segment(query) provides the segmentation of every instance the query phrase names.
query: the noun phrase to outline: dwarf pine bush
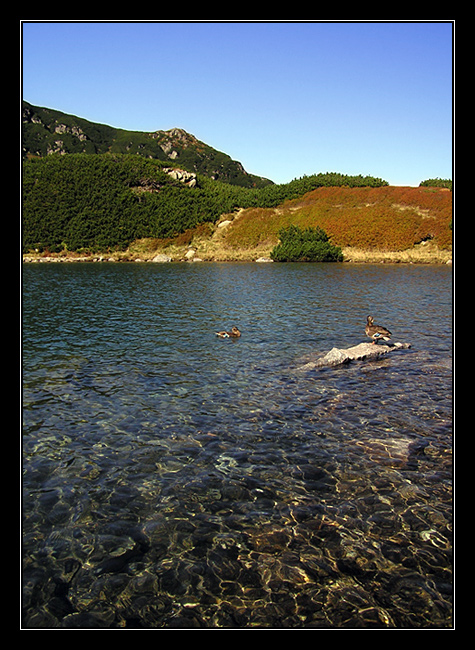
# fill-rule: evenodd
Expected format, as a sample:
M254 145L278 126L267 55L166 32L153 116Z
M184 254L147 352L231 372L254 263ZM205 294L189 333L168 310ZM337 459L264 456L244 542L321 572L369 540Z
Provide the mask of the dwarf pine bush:
M292 225L279 230L279 244L273 248L270 254L271 258L277 262L343 262L343 256L340 247L335 246L330 243L329 238L325 231L319 227L302 229L296 226Z

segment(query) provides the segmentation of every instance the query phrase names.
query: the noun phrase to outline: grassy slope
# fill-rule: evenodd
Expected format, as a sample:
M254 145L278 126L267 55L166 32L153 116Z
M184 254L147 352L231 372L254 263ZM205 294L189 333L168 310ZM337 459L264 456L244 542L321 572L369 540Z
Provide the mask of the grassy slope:
M449 226L452 218L451 193L441 189L394 187L389 186L378 188L319 188L298 199L287 202L275 209L247 209L230 232L228 240L231 245L242 246L252 246L264 242L275 243L279 228L292 224L302 227L321 226L328 234L335 245L355 247L371 250L398 251L410 248L421 241L434 240L440 248L449 248L451 243L451 232Z
M112 255L117 259L151 259L159 252L165 252L174 259L183 259L190 246L196 251L196 257L205 260L223 261L236 260L254 260L259 257L267 257L277 241L279 229L292 223L303 228L320 226L328 233L333 243L342 247L346 261L365 262L435 262L444 263L451 258L452 231L450 227L452 220L452 192L440 188L404 187L387 186L375 188L322 187L306 194L298 199L288 201L275 208L250 208L231 215L223 215L221 220L231 220L230 224L222 228L208 224L203 224L172 239L162 240L140 240L133 243L127 251Z
M451 258L452 232L450 225L452 221L452 192L436 188L389 187L374 188L323 187L308 193L298 199L286 202L275 208L262 208L241 210L237 215L227 215L233 222L225 228L215 228L211 236L202 232L189 232L179 240L156 241L151 248L166 250L174 257L181 258L190 244L195 248L197 256L205 260L245 260L268 255L278 240L279 229L290 224L306 227L320 226L329 234L333 243L342 247L347 261L365 262L445 262ZM143 252L145 244L136 243L130 252Z

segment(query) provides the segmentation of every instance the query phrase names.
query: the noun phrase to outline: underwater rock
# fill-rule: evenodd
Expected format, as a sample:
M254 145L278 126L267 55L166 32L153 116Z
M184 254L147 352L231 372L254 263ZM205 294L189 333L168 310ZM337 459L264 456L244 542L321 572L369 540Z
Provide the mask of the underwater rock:
M314 361L309 362L299 369L306 370L322 367L331 367L336 366L354 361L372 360L377 359L386 354L395 350L408 349L412 346L408 343L397 342L390 345L383 345L367 343L363 343L346 349L333 348L322 357Z

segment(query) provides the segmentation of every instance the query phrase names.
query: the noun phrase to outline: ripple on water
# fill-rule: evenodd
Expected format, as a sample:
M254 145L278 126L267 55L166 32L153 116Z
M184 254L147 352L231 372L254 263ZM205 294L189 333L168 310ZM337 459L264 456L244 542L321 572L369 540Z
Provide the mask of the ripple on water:
M58 265L25 267L24 312L24 618L26 627L178 627L442 628L451 626L451 408L450 273L440 268L356 267L341 265L246 265L187 265L158 270L148 265ZM297 372L302 360L333 346L359 343L362 324L377 303L380 315L413 349L377 362L324 371ZM215 341L214 330L239 322L244 335L238 342ZM430 318L431 336L410 330L406 317L417 305L418 323Z

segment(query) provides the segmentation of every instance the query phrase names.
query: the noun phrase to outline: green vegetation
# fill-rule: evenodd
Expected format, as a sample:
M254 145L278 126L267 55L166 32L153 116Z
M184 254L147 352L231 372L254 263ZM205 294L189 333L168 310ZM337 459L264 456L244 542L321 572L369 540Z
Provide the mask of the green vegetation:
M279 235L280 243L274 247L270 254L271 258L277 262L343 262L343 256L340 248L331 244L327 235L324 230L318 227L302 229L294 225L279 230Z
M213 223L224 213L231 213L237 208L275 207L286 200L298 198L310 190L338 185L357 187L369 186L376 187L387 185L385 181L371 177L347 176L332 173L307 176L282 185L267 185L261 188L248 188L212 180L198 173L196 186L192 188L173 178L164 171L164 167L173 166L169 160L161 161L130 154L65 154L54 154L41 158L29 158L23 162L23 247L25 252L37 250L55 252L88 250L93 252L124 249L135 239L172 237L205 222Z
M73 154L77 153L96 154L112 153L117 154L135 154L145 158L168 162L188 171L199 173L230 184L248 188L261 187L272 184L270 180L247 173L239 162L232 160L230 156L210 147L182 129L173 129L151 133L124 130L96 123L51 109L34 106L23 101L23 158L42 157L56 153L61 154Z
M271 209L319 188L326 187L375 188L388 185L384 180L367 176L347 176L333 172L302 177L286 184L276 185L267 179L247 173L239 162L205 144L182 129L177 128L151 133L124 130L96 123L52 109L37 107L23 101L23 251L79 251L102 252L125 249L134 240L148 238L170 238L205 223L214 223L223 213L231 213L238 208ZM192 188L168 175L164 167L178 168L197 174L197 184Z
M452 191L453 186L453 182L449 179L444 179L436 178L434 179L428 179L420 183L420 187L429 187L446 188Z

